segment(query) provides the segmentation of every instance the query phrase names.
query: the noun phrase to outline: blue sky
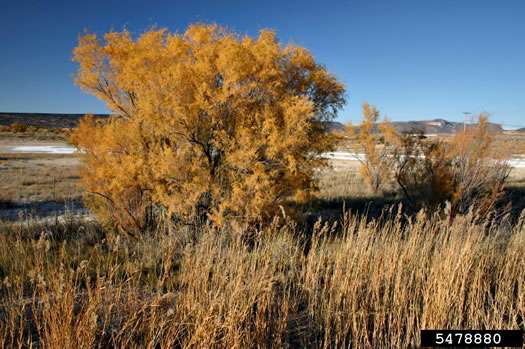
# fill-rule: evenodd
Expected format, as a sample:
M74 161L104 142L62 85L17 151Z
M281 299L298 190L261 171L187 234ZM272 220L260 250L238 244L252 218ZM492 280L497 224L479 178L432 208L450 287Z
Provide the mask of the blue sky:
M272 1L133 1L56 1L0 0L0 112L107 113L104 104L92 96L82 93L71 77L77 66L71 60L78 34L85 29L102 34L112 29L121 30L124 26L133 32L139 32L155 24L173 31L183 32L188 24L203 21L227 26L238 32L255 36L260 29L273 28L283 43L294 42L311 50L314 56L347 85L347 106L339 114L339 121L359 122L361 118L361 103L367 101L393 120L412 120L441 118L462 122L464 110L474 113L487 112L492 113L492 121L511 126L525 126L525 0L474 0L423 0L415 1L393 0L386 1L358 0L336 1Z

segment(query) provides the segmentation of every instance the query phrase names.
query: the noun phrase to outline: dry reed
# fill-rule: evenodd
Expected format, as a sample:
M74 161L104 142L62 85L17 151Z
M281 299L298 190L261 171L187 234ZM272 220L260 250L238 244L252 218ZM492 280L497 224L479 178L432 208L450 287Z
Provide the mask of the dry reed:
M241 232L226 230L217 231L204 227L197 234L176 226L172 235L155 234L139 242L130 241L114 236L87 222L72 226L73 238L59 240L49 227L39 227L44 233L39 235L29 227L15 223L4 225L0 238L0 319L0 347L90 348L94 347L231 348L258 347L410 347L419 345L420 329L522 329L525 306L525 211L516 224L482 221L472 214L457 217L452 221L420 215L411 218L392 210L377 219L345 213L338 224L323 224L319 221L308 238L291 223L272 225L260 232L258 238L248 243Z

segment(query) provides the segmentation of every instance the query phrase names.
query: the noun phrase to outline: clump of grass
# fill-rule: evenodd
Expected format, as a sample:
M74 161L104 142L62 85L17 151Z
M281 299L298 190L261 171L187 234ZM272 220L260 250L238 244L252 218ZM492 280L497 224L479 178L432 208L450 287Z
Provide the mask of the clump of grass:
M419 330L424 329L517 329L522 328L525 263L521 257L525 249L523 219L512 230L500 229L498 225L476 224L477 217L470 216L457 218L451 226L445 219L427 220L423 214L405 223L399 214L394 218L382 222L346 217L343 237L315 238L305 269L305 281L310 292L309 308L312 315L318 322L318 342L319 346L344 347L350 345L357 347L374 346L412 347L419 345Z
M299 316L302 290L298 281L300 277L300 262L302 254L300 246L290 233L281 231L280 233L257 242L252 246L245 245L240 234L229 235L224 233L206 232L196 244L185 249L181 265L180 282L173 310L176 321L179 325L172 334L172 338L183 347L282 347L291 342L300 343L301 337L294 322Z

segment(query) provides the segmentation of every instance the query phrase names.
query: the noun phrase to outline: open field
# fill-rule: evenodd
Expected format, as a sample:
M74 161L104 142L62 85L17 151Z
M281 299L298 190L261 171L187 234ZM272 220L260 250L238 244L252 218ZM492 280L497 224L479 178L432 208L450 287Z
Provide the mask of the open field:
M17 219L21 213L31 215L35 217L42 217L56 215L63 215L67 212L76 215L82 212L80 199L82 194L78 186L79 178L75 171L79 163L77 157L51 154L25 154L7 153L0 155L0 187L1 192L0 203L0 219Z
M75 172L80 163L77 157L72 154L26 153L17 151L17 147L47 147L53 149L59 149L67 146L64 140L48 139L23 138L3 135L0 139L0 219L17 219L20 214L29 215L36 217L63 215L67 212L74 214L86 213L81 207L80 199L82 194L78 186L79 175Z

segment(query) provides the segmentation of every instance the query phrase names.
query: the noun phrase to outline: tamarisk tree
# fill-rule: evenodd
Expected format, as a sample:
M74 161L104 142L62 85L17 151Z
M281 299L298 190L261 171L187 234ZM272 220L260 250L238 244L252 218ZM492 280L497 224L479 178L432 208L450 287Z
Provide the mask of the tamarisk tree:
M273 31L262 30L257 38L238 35L216 25L190 25L184 34L173 34L164 29L151 29L136 37L127 31L108 33L101 38L94 34L86 33L80 37L72 59L80 65L74 81L85 91L103 100L114 115L106 122L96 121L87 116L71 139L83 151L84 165L81 174L91 209L131 235L140 232L150 224L155 210L160 208L172 218L186 219L198 216L220 226L230 221L258 221L272 214L292 196L305 198L315 186L312 180L313 169L327 165L320 153L335 150L336 136L330 134L327 122L333 119L344 103L345 86L315 60L307 49L294 45L281 46Z
M360 174L362 175L372 191L377 192L383 182L390 178L392 169L392 159L390 158L389 147L396 137L394 129L390 124L389 120L385 117L382 122L377 123L380 115L375 106L371 106L366 102L362 104L363 112L363 121L356 127L349 123L346 128L351 143L349 146L356 158L361 164ZM378 139L373 132L376 124L381 136L382 145L378 145Z

